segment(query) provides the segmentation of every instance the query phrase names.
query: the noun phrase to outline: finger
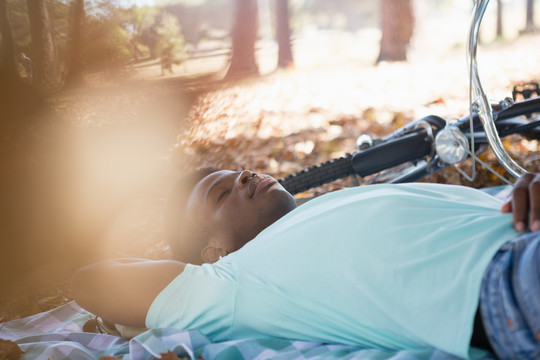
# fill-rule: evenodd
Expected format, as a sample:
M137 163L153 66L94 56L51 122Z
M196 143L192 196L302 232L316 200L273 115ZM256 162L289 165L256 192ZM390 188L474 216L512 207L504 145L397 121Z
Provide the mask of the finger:
M501 210L502 213L508 213L512 212L512 199L510 198L502 205Z
M529 205L529 185L532 180L533 176L532 174L525 174L516 181L513 191L512 196L512 200L513 220L514 228L519 232L525 231L526 228L527 216Z
M533 179L529 184L529 206L530 210L529 215L529 224L531 231L540 231L540 175L536 173L536 175Z

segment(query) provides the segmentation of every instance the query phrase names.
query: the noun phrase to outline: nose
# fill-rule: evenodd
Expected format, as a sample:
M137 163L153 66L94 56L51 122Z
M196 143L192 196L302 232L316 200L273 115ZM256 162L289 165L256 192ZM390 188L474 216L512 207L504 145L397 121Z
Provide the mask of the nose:
M248 170L245 170L241 172L238 178L237 184L238 188L242 189L243 188L249 185L249 181L255 176L258 174Z

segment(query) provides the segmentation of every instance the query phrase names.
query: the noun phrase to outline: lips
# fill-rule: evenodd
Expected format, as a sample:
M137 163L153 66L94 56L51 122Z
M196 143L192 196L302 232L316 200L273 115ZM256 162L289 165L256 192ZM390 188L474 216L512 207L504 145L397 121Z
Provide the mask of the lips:
M264 191L274 184L276 180L270 177L266 177L258 175L255 175L250 181L248 188L249 193L251 198L255 197L258 194Z

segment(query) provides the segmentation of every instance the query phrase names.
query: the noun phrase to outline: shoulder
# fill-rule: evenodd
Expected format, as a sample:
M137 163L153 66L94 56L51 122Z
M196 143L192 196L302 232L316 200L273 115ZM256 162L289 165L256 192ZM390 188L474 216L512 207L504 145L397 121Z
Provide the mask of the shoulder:
M231 258L234 253L213 264L193 265L187 264L183 273L171 281L157 296L147 312L146 326L150 328L171 327L184 329L189 328L196 328L207 334L219 334L223 336L230 331L230 324L233 323L236 296L239 286L237 279L234 263Z

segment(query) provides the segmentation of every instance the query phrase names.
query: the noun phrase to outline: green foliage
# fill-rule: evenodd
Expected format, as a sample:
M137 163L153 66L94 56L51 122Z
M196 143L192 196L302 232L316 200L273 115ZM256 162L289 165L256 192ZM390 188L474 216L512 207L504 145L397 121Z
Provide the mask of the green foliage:
M8 0L8 8L16 50L22 52L29 54L31 53L31 42L30 27L27 8L25 0ZM47 0L47 7L51 29L55 44L58 48L58 52L62 53L66 44L66 39L68 32L69 6L64 2L56 0Z
M157 7L136 7L126 8L119 6L118 2L107 0L84 1L85 18L82 27L81 43L82 63L87 70L101 70L114 71L123 70L131 62L141 57L160 57L164 69L171 69L172 64L179 64L183 59L184 44L185 40L178 19L178 14L171 14ZM67 0L46 0L51 27L51 31L59 68L64 69L67 62L68 46L71 34L73 14L71 9L73 1ZM27 0L6 0L12 25L15 51L17 54L24 53L32 59L32 43L27 6Z
M355 31L361 28L374 26L378 26L378 15L379 1L359 0L360 1L340 0L335 0L331 1L323 0L289 0L291 8L293 9L291 23L294 29L298 31L307 26L315 26L322 29L337 29L351 31Z
M64 71L67 60L67 50L70 28L70 8L69 3L56 0L47 0L47 6L49 13L49 17L53 39L56 49L58 65L61 71Z
M117 24L111 23L96 23L89 29L88 40L83 52L84 56L84 61L87 67L92 68L112 70L119 70L129 63L132 57L130 46L130 38L128 34L122 27Z
M31 39L30 34L30 27L28 18L27 14L26 1L22 0L12 0L7 2L8 4L8 8L12 29L13 39L14 39L16 51L20 51L29 54L30 50Z
M176 17L168 13L164 13L162 16L161 21L156 31L159 36L158 48L162 69L162 71L167 70L172 71L172 65L181 63L183 59L184 39L181 33L181 28Z
M94 5L86 9L87 16L85 26L85 39L83 51L83 61L86 67L92 69L104 69L108 71L116 71L123 70L133 57L132 51L130 34L122 27L126 15L118 8L114 7L110 2L106 1L93 2Z
M135 34L140 34L146 29L153 27L159 14L159 10L154 7L146 7L142 8L132 7L131 10L134 14L134 27L136 31Z
M134 6L124 10L125 20L124 27L130 35L135 57L138 57L139 53L140 45L146 46L150 52L150 57L155 57L157 52L157 48L159 37L156 31L158 15L160 10L155 7L147 7L139 8Z

